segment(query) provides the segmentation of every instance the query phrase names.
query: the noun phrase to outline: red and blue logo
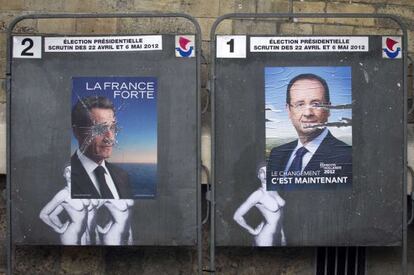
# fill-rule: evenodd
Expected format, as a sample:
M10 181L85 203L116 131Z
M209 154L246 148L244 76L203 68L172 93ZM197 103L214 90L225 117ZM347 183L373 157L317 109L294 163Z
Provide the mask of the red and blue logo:
M401 50L402 52L401 45L401 37L383 37L382 41L383 49L382 47L383 53L383 57L386 58L393 59L397 58L401 58Z
M195 56L194 51L194 36L176 36L176 49L175 47L176 53L176 57L193 57Z

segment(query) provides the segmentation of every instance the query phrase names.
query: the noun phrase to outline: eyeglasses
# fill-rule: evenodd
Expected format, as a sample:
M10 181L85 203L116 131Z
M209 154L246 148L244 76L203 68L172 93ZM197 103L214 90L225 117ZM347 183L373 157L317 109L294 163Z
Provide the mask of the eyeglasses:
M297 111L302 111L306 109L307 108L317 109L318 108L323 108L324 105L326 105L322 102L313 102L309 104L306 104L302 102L298 102L300 103L290 104L288 105Z
M102 135L108 132L113 132L111 133L117 134L118 133L120 129L117 123L105 124L107 123L99 123L101 124L96 124L92 126L92 130L94 131L96 135Z
M97 136L101 136L104 135L109 132L113 133L117 135L121 129L120 128L117 123L113 123L109 124L105 123L100 123L87 127L79 127L79 128L83 134L89 135L93 137Z

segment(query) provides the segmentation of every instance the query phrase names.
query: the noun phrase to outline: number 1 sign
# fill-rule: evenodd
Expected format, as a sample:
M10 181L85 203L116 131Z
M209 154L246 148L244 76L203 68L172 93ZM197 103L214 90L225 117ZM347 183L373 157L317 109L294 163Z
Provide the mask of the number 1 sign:
M232 36L217 36L216 53L216 57L219 58L246 58L246 36L242 35L236 35Z

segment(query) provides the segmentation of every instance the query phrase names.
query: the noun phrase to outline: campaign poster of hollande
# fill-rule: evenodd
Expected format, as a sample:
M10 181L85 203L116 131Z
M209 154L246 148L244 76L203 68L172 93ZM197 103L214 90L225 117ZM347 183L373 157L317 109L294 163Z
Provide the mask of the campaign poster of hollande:
M335 66L327 67L322 66L318 67L265 67L265 76L266 156L268 160L267 173L267 190L306 188L323 188L329 186L351 186L352 182L352 79L350 66Z

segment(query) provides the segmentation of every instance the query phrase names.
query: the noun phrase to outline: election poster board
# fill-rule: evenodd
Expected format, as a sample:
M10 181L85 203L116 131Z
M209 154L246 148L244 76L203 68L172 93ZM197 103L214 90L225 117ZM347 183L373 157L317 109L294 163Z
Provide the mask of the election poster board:
M221 246L392 246L402 244L403 207L402 202L404 171L404 102L402 40L400 36L296 36L216 35L215 124L215 179L216 245Z
M197 145L197 68L195 35L163 35L96 36L13 36L12 41L10 108L10 155L11 211L12 243L19 245L133 245L194 246L197 241Z

